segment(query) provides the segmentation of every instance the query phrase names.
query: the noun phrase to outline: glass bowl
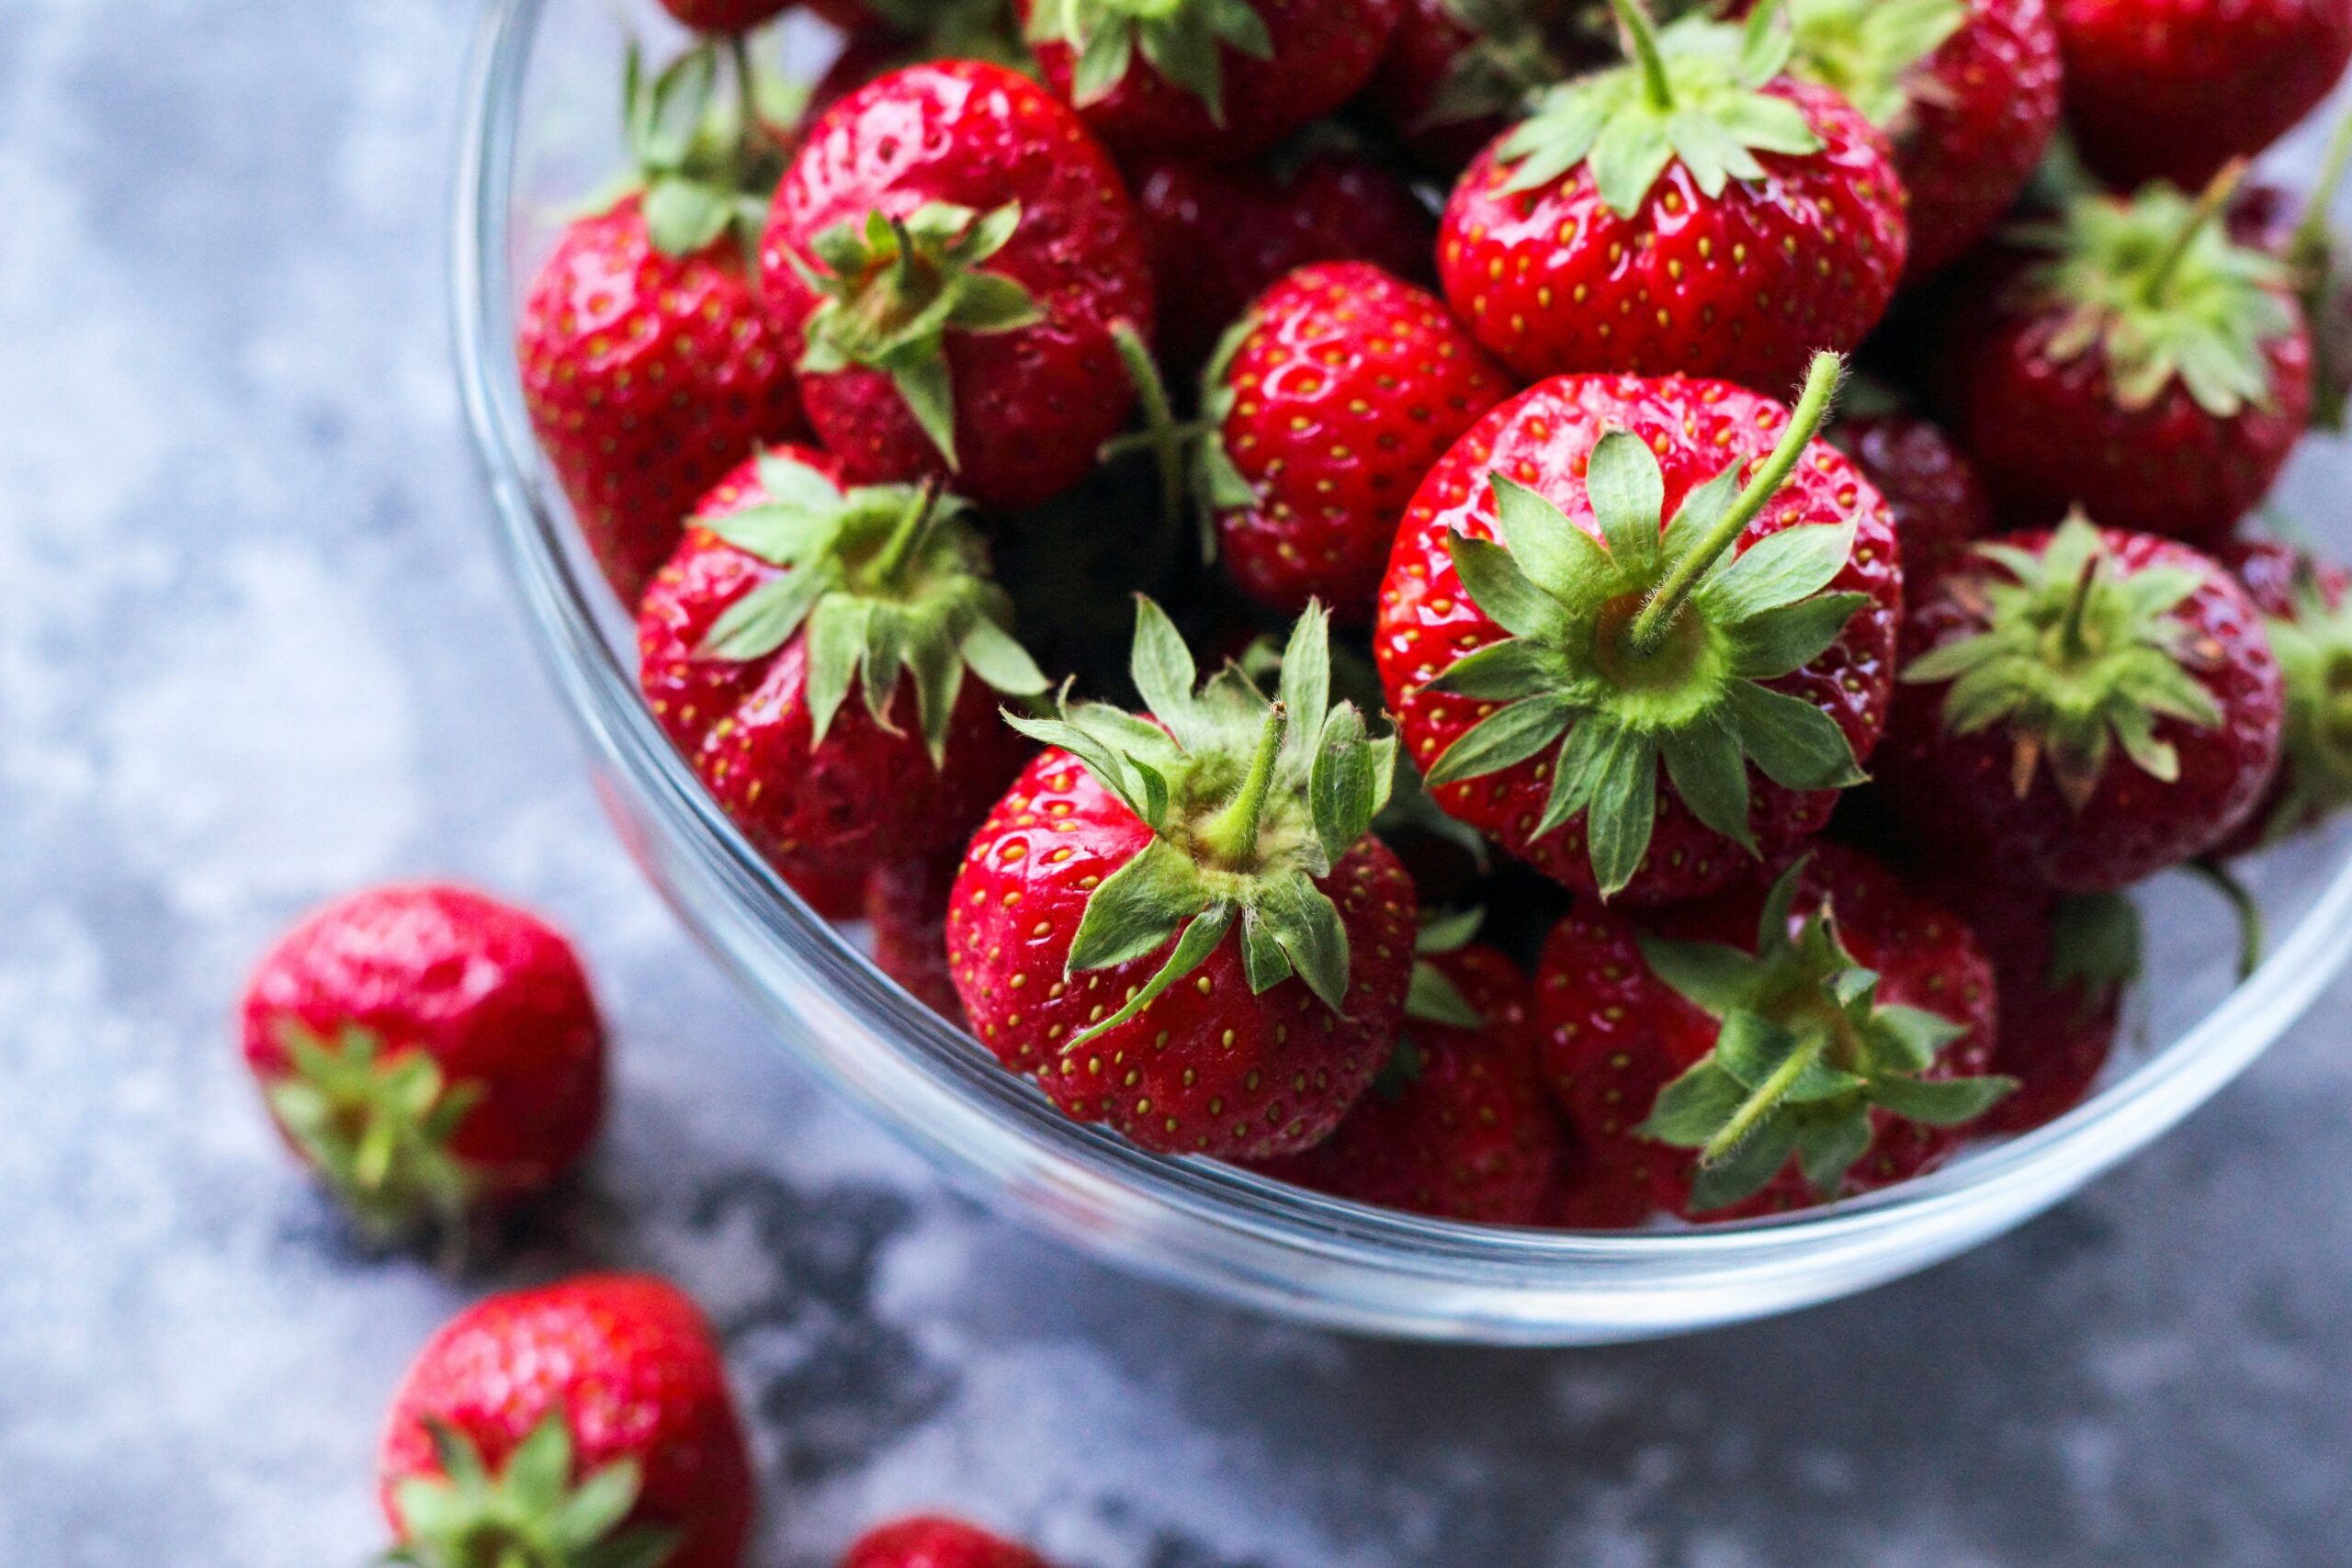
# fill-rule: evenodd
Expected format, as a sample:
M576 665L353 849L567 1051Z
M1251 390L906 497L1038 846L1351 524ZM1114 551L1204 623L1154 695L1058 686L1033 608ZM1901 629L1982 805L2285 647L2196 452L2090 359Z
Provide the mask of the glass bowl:
M2233 984L2228 914L2209 891L2177 876L2144 894L2154 993L2137 1001L2136 1036L2098 1095L2059 1122L2023 1138L1972 1150L1938 1173L1891 1190L1776 1221L1593 1235L1508 1230L1426 1220L1319 1197L1210 1162L1156 1156L1058 1114L1039 1093L875 971L853 939L812 914L732 829L639 702L629 623L579 547L567 507L529 433L512 348L514 304L570 199L599 184L614 157L619 26L602 0L497 0L487 8L470 65L454 224L454 319L465 402L494 500L504 559L556 685L587 739L599 788L635 856L688 926L775 1019L777 1043L991 1210L1041 1227L1115 1265L1276 1314L1350 1330L1497 1345L1596 1343L1675 1334L1785 1311L1855 1292L1945 1259L2041 1212L2169 1130L2278 1040L2352 951L2352 839L2343 832L2298 842L2245 867L2275 933L2268 959L2246 984ZM2345 494L2352 463L2335 450L2302 457L2288 490L2319 502ZM787 25L785 49L822 51L821 35Z

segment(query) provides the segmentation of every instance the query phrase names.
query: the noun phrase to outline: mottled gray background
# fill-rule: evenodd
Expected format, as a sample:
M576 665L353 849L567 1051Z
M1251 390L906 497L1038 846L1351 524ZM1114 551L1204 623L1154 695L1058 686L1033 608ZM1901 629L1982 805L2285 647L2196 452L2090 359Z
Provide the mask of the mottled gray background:
M817 1098L648 894L607 832L494 571L445 353L440 221L466 0L0 0L0 1562L307 1568L360 1562L380 1539L368 1482L375 1427L393 1379L430 1326L477 1291L598 1260L672 1269L722 1318L768 1482L763 1565L819 1563L873 1517L924 1504L959 1506L1093 1568L1499 1568L2331 1563L2347 1561L2343 1498L2352 1455L2352 1072L2341 1043L2348 990L2165 1145L2018 1236L1867 1299L1702 1340L1538 1356L1400 1348L1270 1325L1109 1275L949 1200L879 1134ZM306 903L373 877L458 873L542 905L580 934L623 1043L617 1119L582 1192L493 1277L454 1283L413 1262L356 1257L262 1127L222 1029L243 964Z

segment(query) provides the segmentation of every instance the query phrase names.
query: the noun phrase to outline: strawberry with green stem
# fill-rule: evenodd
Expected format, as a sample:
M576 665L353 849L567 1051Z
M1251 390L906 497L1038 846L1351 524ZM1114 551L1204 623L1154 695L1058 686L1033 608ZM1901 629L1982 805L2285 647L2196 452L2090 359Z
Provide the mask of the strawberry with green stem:
M2342 569L2324 566L2306 552L2276 543L2239 541L2223 547L2218 558L2233 572L2259 613L2282 676L2286 713L2279 772L2268 795L2222 852L2237 852L2272 843L2310 829L2352 805L2352 598Z
M2228 226L2233 237L2278 257L2287 265L2295 293L2313 334L2313 428L2341 434L2346 427L2347 400L2352 400L2352 254L2331 222L2331 207L2352 168L2352 111L2339 118L2308 193L2297 197L2272 186L2245 185L2228 209Z

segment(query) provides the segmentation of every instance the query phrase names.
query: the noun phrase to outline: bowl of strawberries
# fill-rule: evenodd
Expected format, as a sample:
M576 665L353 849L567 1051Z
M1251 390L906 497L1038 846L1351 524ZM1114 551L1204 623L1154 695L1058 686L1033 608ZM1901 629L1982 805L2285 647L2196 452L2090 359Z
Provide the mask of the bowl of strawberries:
M516 587L626 841L684 919L775 1017L781 1043L976 1197L1122 1265L1276 1314L1370 1332L1498 1343L1586 1343L1681 1332L1830 1300L1931 1264L2024 1221L2164 1134L2268 1048L2352 952L2352 639L2341 422L2352 314L2325 209L2352 132L2297 134L2352 57L2352 0L2265 7L2261 28L2187 0L1466 6L1430 0L664 0L623 23L586 0L498 0L475 51L454 245L460 372Z

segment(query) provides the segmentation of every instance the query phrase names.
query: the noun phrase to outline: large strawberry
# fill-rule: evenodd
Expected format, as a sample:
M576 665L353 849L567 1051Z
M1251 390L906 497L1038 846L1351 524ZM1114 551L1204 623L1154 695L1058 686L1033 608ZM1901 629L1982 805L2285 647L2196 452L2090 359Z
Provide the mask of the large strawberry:
M2264 620L2267 636L2280 667L2287 703L2281 764L2273 789L2230 848L2251 848L2310 828L2352 805L2352 613L2345 570L2322 565L2307 553L2277 544L2238 541L2223 547L2219 558L2233 570Z
M867 1532L854 1543L842 1559L838 1568L1049 1568L1045 1561L1029 1549L961 1520L936 1516L919 1516L890 1522Z
M830 458L786 446L745 465L706 499L677 553L648 590L639 621L639 682L658 720L753 846L788 873L831 870L848 860L888 861L946 846L969 829L1029 750L999 722L991 692L1037 694L1046 682L1005 628L1009 605L986 574L980 540L954 499L906 485L841 489Z
M779 187L762 249L763 275L778 321L806 347L800 361L803 408L820 440L856 482L910 481L953 473L957 491L998 508L1034 505L1075 486L1093 466L1097 447L1122 424L1133 399L1111 334L1122 321L1148 337L1151 323L1150 281L1135 212L1110 159L1067 109L1013 72L980 62L949 61L899 70L849 95L811 126Z
M1447 299L1480 342L1526 377L1595 370L1710 376L1771 390L1797 380L1814 351L1853 349L1883 315L1905 264L1903 191L1882 135L1834 90L1784 75L1791 41L1774 6L1760 10L1743 32L1694 17L1657 31L1635 0L1617 0L1634 62L1552 89L1530 118L1483 152L1456 184L1440 224L1439 272Z
M1203 384L1203 413L1212 423L1200 449L1199 497L1212 517L1227 570L1256 601L1292 615L1319 596L1343 622L1369 621L1399 518L1422 478L1456 439L1511 389L1508 375L1452 320L1440 300L1364 263L1307 266L1282 279L1255 303L1213 363Z
M1363 96L1422 160L1442 174L1453 175L1502 130L1532 96L1568 76L1612 61L1617 55L1604 0L1402 0L1396 28Z
M2259 807L2278 762L2285 705L2280 672L2254 605L2222 567L2186 546L2150 536L2099 530L2076 518L2054 533L2013 535L1979 547L1975 563L1945 571L1905 613L1904 681L1916 690L1899 704L1877 762L1889 801L1925 864L1974 865L2016 883L2077 894L2120 889L2222 843Z
M1193 659L1159 607L1140 601L1133 674L1149 718L1091 703L1067 706L1058 721L1012 721L1053 748L1033 762L973 839L950 903L947 931L951 970L975 1032L1009 1068L1033 1076L1071 1117L1105 1122L1151 1149L1254 1161L1298 1152L1327 1138L1394 1049L1412 963L1415 891L1392 852L1365 830L1387 792L1395 742L1370 739L1353 705L1331 703L1326 624L1318 609L1299 619L1272 704L1230 666L1195 694Z
M592 550L615 591L630 605L676 543L684 517L705 491L762 443L792 439L804 429L793 367L797 350L772 326L760 297L740 204L765 191L737 107L717 102L715 54L704 45L648 82L630 55L625 113L634 176L629 189L604 210L571 222L526 295L516 344L527 412Z
M1928 576L1960 555L1974 541L1995 531L1995 515L1988 491L1974 466L1942 427L1914 412L1875 384L1853 386L1826 439L1849 456L1886 502L1897 535L1907 585L1914 592Z
M1838 362L1820 357L1798 411L1717 381L1566 377L1543 383L1490 413L1431 472L1407 513L1384 588L1374 647L1407 750L1441 806L1567 886L1650 904L1697 897L1747 875L1756 855L1775 856L1818 831L1877 740L1889 709L1901 581L1894 535L1883 504L1841 454L1809 440L1827 412Z
M241 1047L279 1127L365 1225L390 1234L428 1218L447 1223L473 1201L524 1193L546 1185L578 1160L600 1123L605 1089L605 1040L582 967L566 938L529 913L461 886L414 885L379 888L339 900L312 914L283 937L258 964L240 1006Z
M1908 1179L1940 1162L2011 1084L1985 1073L1996 1038L1996 1003L1993 969L1965 927L1865 855L1826 844L1779 877L1766 895L1746 889L1635 922L1611 910L1585 907L1557 927L1544 950L1535 993L1546 1066L1584 1145L1606 1164L1646 1168L1659 1205L1688 1217L1776 1212Z
M666 1281L647 1276L584 1275L548 1287L490 1296L445 1325L421 1351L395 1395L378 1464L382 1504L402 1544L394 1560L430 1568L736 1568L754 1510L751 1462L710 1329L692 1302Z

